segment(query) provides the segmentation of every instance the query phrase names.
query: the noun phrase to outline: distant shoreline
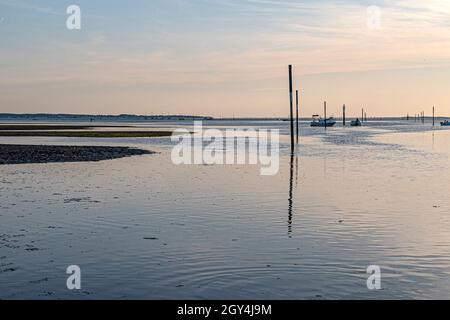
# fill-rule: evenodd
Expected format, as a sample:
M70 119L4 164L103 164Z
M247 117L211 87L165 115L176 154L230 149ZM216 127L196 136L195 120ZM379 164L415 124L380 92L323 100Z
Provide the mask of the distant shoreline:
M183 115L135 115L131 114L111 115L68 114L61 114L41 113L29 114L7 113L0 113L0 122L49 122L65 122L74 121L91 123L98 122L140 122L163 121L192 121L196 120L209 121L288 121L289 117L219 117L205 116ZM367 117L367 120L374 121L408 121L406 116L378 116L373 117ZM301 121L311 121L310 115L306 117L302 116L298 119ZM434 119L439 120L444 120L450 117L441 116ZM409 122L414 122L414 116L409 116ZM347 119L355 119L359 116L348 116ZM342 120L341 116L336 116L335 120ZM432 119L432 116L426 116L425 119Z
M213 117L203 116L179 115L135 115L131 114L111 115L100 115L78 114L49 114L45 113L27 114L5 113L0 113L0 121L75 121L90 122L113 121L153 121L157 120L161 121L180 120L210 120L214 119Z

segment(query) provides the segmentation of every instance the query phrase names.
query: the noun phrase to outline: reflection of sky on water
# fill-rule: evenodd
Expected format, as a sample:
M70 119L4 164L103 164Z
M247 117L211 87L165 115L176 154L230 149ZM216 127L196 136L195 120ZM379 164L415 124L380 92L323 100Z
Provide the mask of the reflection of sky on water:
M449 298L450 246L449 183L444 174L449 171L448 156L448 131L438 130L434 132L398 125L394 130L390 127L334 128L325 132L303 127L299 152L291 158L286 137L282 138L280 172L277 176L260 177L258 166L173 166L170 160L170 138L108 139L106 144L134 145L156 150L161 154L94 163L75 163L2 166L0 182L0 298L317 298ZM105 144L101 139L35 138L1 138L0 142L9 142ZM65 290L65 267L77 263L82 269L82 291L77 293ZM373 292L367 290L365 269L372 264L381 265L383 291ZM273 127L287 127L286 122Z

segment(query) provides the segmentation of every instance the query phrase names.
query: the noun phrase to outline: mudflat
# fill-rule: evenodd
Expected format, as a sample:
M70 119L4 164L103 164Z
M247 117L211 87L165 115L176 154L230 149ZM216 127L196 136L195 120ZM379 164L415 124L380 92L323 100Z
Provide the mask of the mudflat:
M0 137L64 137L97 138L129 138L152 137L164 137L171 136L173 132L167 131L0 131Z
M60 146L38 145L18 145L0 144L0 165L9 164L45 163L56 162L71 162L94 161L98 161L122 158L127 157L141 155L153 154L154 152L147 150L135 148L125 147L91 146Z
M58 125L36 124L0 124L0 131L17 130L25 131L30 130L77 130L97 128L128 128L132 126L112 125L107 125L109 126L103 125L90 126L82 125Z

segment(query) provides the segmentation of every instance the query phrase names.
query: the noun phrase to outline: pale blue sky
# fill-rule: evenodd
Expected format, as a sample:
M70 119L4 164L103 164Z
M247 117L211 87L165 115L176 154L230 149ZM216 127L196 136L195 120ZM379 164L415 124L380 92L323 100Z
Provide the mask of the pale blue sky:
M324 99L329 102L330 112L338 114L343 102L357 115L362 104L372 115L402 115L431 109L434 104L441 113L450 113L450 1L440 0L420 1L416 0L352 1L237 0L65 1L0 0L0 112L138 113L142 114L161 113L258 116L285 116L287 109L287 64L295 65L296 86L302 89L302 109L304 117L319 112ZM82 30L72 32L66 28L66 7L72 4L80 5L82 12ZM367 7L377 5L381 11L380 29L373 30L367 26Z

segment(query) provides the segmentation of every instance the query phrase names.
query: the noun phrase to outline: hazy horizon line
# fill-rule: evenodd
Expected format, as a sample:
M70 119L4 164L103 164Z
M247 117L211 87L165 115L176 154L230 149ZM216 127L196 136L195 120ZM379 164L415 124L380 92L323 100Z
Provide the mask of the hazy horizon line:
M57 116L62 117L119 117L162 117L173 118L180 117L203 118L207 118L215 120L226 119L275 119L290 120L289 116L222 116L220 117L208 115L184 114L139 114L127 113L105 114L68 113L49 113L45 112L27 113L10 113L0 113L0 118L11 117L25 117L30 116L53 117ZM393 115L371 116L367 115L367 119L406 119L408 115ZM311 119L313 115L309 116L299 116L299 119ZM434 119L446 118L450 118L447 116L435 116ZM343 119L343 117L330 115L330 117L337 119ZM424 119L432 119L433 115L425 115ZM362 118L359 116L346 116L347 119L354 118ZM408 119L413 120L416 116L410 114ZM421 118L419 114L419 118Z

